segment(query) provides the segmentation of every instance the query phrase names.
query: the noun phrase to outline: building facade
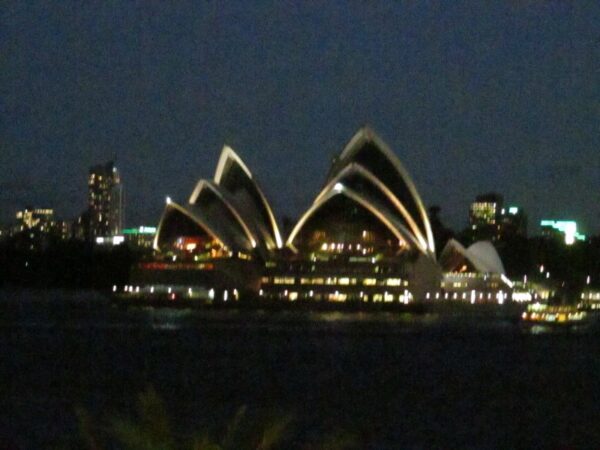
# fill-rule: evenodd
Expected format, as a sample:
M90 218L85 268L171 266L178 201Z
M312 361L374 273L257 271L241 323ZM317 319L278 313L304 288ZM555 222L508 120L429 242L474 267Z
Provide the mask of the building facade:
M476 199L470 206L469 221L473 235L478 239L488 239L494 241L500 239L500 233L501 213L503 209L503 198L500 194L494 193L487 193L476 197Z
M497 193L489 193L477 196L475 201L470 205L469 216L470 231L474 241L482 240L499 241L510 239L516 237L527 237L527 217L522 208L515 206L509 206L505 207L503 196Z
M119 173L112 161L102 165L97 165L90 168L88 178L88 206L87 229L87 238L93 241L98 237L105 237L119 235L121 231L123 223L123 189Z

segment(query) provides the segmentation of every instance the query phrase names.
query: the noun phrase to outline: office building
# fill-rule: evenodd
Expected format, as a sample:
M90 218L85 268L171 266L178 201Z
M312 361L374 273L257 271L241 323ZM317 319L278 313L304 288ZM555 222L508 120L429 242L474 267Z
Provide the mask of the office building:
M88 239L94 241L98 237L107 237L121 234L123 219L123 189L118 171L113 162L108 163L90 168L88 179L88 218L86 234Z
M527 237L527 217L522 208L515 206L504 206L504 200L502 195L495 193L488 193L476 197L476 201L471 204L470 209L469 220L471 233L474 241L482 240L499 241L508 239L519 236L522 237Z
M472 232L476 240L487 239L494 241L500 239L500 220L503 207L503 197L496 193L489 193L477 196L475 201L471 204L470 209L469 220Z

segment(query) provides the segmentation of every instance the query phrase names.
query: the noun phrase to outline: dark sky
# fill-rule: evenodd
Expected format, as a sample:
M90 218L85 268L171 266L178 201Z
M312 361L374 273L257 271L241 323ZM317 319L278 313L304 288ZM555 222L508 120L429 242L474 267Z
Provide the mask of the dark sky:
M395 151L413 177L426 205L441 204L444 221L457 228L466 225L469 203L478 192L499 191L508 203L524 206L534 225L542 217L579 219L588 233L600 233L600 1L531 1L283 2L136 1L58 2L18 1L2 3L0 30L0 221L8 222L18 208L27 205L54 207L62 217L73 218L85 208L87 167L116 157L127 192L127 224L156 224L167 196L185 202L198 178L212 177L222 144L232 145L254 172L279 217L285 214L296 216L309 205L324 180L331 157L340 151L361 124L370 123Z

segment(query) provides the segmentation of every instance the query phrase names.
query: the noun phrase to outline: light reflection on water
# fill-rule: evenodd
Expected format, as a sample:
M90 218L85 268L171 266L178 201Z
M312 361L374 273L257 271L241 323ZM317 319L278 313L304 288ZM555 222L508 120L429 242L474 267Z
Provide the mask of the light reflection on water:
M151 308L144 308L144 313L147 314L147 322L150 327L155 330L166 331L174 331L182 329L193 315L193 311L190 309L175 309L161 308L157 309Z
M591 324L587 325L558 326L547 325L541 325L537 324L523 329L526 334L536 335L553 334L584 334L596 332L596 328Z
M475 314L452 310L439 312L417 314L404 312L374 311L354 311L258 310L162 308L146 307L123 309L111 305L107 298L93 292L33 291L20 291L14 292L0 291L0 327L16 327L24 329L47 329L52 328L75 329L91 328L96 329L147 329L159 331L176 331L186 329L204 329L209 330L228 329L301 332L308 331L398 334L396 333L439 331L514 333L536 335L564 333L596 333L599 328L595 323L574 327L564 328L541 325L524 327L514 317L502 316L495 314Z

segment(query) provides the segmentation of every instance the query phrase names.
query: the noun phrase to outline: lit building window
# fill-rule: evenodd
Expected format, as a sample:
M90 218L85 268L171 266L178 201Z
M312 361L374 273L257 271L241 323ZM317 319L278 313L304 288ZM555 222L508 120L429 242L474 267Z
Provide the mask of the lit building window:
M273 282L275 284L294 284L295 282L295 278L293 277L274 277Z

